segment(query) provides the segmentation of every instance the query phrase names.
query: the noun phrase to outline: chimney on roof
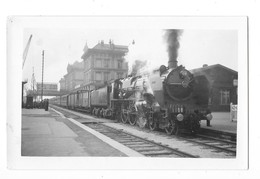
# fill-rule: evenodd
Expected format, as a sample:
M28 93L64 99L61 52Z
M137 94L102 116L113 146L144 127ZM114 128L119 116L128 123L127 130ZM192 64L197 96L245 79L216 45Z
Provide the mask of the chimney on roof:
M203 68L208 67L208 64L203 64Z
M109 43L109 47L112 48L112 40L110 38Z
M112 50L114 48L114 44L112 40L110 38L109 42L109 46Z
M105 45L104 44L104 40L101 40L101 46Z
M84 45L83 51L86 52L88 50L88 46L86 41L85 47Z

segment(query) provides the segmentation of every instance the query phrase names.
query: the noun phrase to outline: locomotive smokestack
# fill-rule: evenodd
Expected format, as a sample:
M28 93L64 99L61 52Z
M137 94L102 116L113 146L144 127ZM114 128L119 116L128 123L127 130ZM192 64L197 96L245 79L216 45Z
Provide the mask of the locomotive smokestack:
M168 63L168 67L171 68L177 68L177 63L178 63L177 59L178 55L178 50L180 45L179 43L179 39L183 31L178 29L168 29L165 34L165 38L167 45L168 56L169 58Z

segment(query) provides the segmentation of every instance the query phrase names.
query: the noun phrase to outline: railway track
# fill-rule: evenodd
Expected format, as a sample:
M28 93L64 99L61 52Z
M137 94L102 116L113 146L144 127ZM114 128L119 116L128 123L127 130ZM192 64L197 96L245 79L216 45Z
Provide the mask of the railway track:
M177 149L166 146L156 142L139 137L125 131L120 130L110 127L99 122L91 122L81 123L122 144L146 156L153 157L181 157L198 158L199 156L189 154L181 151ZM148 133L152 133L159 136L169 139L176 139L180 140L184 142L188 142L211 149L218 153L222 152L226 153L231 156L236 156L236 142L225 139L217 138L202 134L198 134L194 136L183 134L184 135L174 136L175 135L170 136L161 131L151 131L148 129L142 129L136 126L132 126L125 124L120 125L136 129L136 130ZM62 110L65 114L66 117L70 117L76 119L77 119L77 115Z
M177 139L185 141L183 142L187 142L187 141L195 144L207 147L213 149L217 152L224 152L229 154L233 156L236 156L236 142L226 139L218 138L205 135L201 134L197 134L196 136L188 135L189 134L184 134L176 136L172 135L170 136L161 131L153 131L155 134L160 136L165 137L169 139ZM150 129L141 129L137 127L131 126L139 130L145 131L148 132L152 132L148 130Z
M201 145L203 145L216 150L216 151L223 152L223 151L235 156L236 154L236 142L225 140L217 138L207 136L198 134L199 135L194 136L186 135L178 136L178 138L181 138L187 141L195 143Z
M132 149L140 153L145 156L150 157L169 157L180 158L178 157L185 158L198 158L198 156L192 155L188 153L180 151L180 150L169 147L149 140L142 138L126 132L121 131L123 130L118 130L102 124L100 123L81 123L108 137Z
M201 128L200 130L200 134L202 134L206 136L212 136L210 137L226 140L236 142L236 134L228 132L220 131L209 129Z

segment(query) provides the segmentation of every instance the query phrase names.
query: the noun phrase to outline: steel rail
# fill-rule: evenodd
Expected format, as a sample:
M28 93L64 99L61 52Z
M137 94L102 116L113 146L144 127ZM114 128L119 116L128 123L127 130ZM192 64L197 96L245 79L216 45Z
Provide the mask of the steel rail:
M163 145L153 141L146 139L143 138L132 134L121 130L116 129L112 127L105 125L101 123L97 123L96 126L99 125L103 127L107 128L111 130L114 130L114 134L122 134L127 135L140 140L146 143L154 145L163 148L161 149L165 149L171 151L171 152L160 153L159 155L168 155L174 154L182 157L195 158L199 158L199 156L190 154L179 150L175 148L172 148L168 146ZM100 132L103 134L108 136L109 137L111 137L106 134L108 133L106 132ZM119 139L113 138L113 140L115 140L121 143ZM151 153L147 155L157 155L159 154L153 153L155 154L152 154ZM84 124L87 125L87 126L92 128L90 125ZM133 150L135 150L135 149L133 147ZM94 129L97 130L94 128L92 129ZM119 137L118 135L116 136ZM140 152L137 150L136 151ZM140 153L142 153L141 151ZM144 155L146 155L145 153Z

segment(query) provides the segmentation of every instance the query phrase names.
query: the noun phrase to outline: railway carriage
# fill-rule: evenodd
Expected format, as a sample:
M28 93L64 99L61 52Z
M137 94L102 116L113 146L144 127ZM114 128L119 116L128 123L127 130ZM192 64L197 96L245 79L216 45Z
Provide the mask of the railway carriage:
M68 96L67 101L68 99L67 106L70 110L71 109L75 109L75 93L73 92L74 93L70 93Z
M90 92L86 90L79 90L76 92L76 96L75 99L76 97L75 105L76 109L80 111L89 113L91 112L90 99Z
M68 100L68 95L64 95L59 97L60 99L60 104L59 105L63 107L67 107L67 100L68 102L67 98Z
M110 118L112 116L111 105L110 107L111 101L111 84L110 84L96 90L93 90L90 94L90 103L92 114L97 116Z

